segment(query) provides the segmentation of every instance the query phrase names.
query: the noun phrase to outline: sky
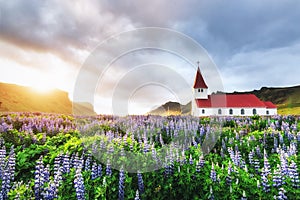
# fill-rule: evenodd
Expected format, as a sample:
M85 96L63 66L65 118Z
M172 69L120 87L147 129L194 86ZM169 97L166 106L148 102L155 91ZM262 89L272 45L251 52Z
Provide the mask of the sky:
M187 103L191 94L187 94L193 84L198 60L203 75L211 90L223 90L227 92L240 91L248 91L265 87L282 87L299 85L300 64L300 1L296 0L278 1L272 0L234 0L230 1L218 0L176 0L168 1L154 0L150 1L140 0L136 1L128 0L42 0L12 0L8 1L0 0L0 82L12 83L31 86L45 90L55 87L68 92L71 99L78 99L78 101L91 101L98 113L114 113L114 110L128 109L130 114L140 114L169 100ZM191 41L196 42L201 50L201 55L196 55L196 51L189 51L190 46L185 44ZM138 31L146 27L156 27L161 29L161 34ZM140 45L152 44L156 41L154 48L129 49ZM174 46L178 52L182 50L187 54L177 54L171 51ZM108 67L98 66L107 58ZM81 94L88 96L82 98L77 95L78 87ZM120 48L127 49L121 56ZM94 95L92 99L89 94L88 90ZM219 87L213 87L217 81ZM169 38L166 32L172 33Z

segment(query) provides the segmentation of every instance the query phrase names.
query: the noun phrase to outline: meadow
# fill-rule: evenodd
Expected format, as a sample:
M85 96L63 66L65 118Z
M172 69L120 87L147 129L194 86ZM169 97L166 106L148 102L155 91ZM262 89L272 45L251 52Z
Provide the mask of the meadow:
M1 113L0 118L0 199L133 199L283 199L300 199L299 165L300 123L300 118L295 116L247 117L199 118L188 116L133 116L121 117L102 115L91 117L76 117L69 115L34 113L25 112L23 113Z

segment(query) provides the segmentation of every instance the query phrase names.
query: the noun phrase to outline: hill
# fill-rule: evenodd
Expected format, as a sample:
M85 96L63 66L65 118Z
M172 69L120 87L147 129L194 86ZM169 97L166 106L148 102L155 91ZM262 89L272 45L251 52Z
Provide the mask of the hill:
M147 113L147 114L158 115L164 115L162 116L169 115L187 115L191 113L191 102L185 105L181 105L180 103L176 102L170 102L172 101L168 102Z
M48 92L41 92L34 89L30 87L16 85L14 84L0 83L0 112L40 112L51 113L72 114L73 110L72 107L74 106L75 113L81 113L85 114L87 113L91 114L95 114L92 105L87 105L87 103L72 103L68 96L67 92L56 89Z
M270 101L278 106L278 114L289 115L300 115L300 86L296 86L292 87L284 87L280 88L272 87L263 87L259 90L248 91L244 92L234 92L230 94L254 94L260 99L264 101ZM167 115L170 114L190 114L191 110L191 102L186 105L181 105L176 102L167 102L167 103L149 112L149 114Z

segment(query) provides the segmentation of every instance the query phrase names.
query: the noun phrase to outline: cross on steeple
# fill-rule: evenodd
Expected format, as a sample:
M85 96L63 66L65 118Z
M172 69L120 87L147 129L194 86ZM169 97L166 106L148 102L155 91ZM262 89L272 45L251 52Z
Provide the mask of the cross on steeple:
M201 61L197 61L198 67L199 69L200 62Z

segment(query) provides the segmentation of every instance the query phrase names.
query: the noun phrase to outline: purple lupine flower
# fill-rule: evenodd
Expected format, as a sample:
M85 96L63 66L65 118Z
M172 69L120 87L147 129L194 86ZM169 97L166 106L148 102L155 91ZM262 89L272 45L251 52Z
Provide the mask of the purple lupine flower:
M279 136L279 140L280 144L283 144L284 142L283 137L280 133Z
M9 169L4 169L2 172L2 184L0 193L0 197L2 197L2 199L6 199L8 198L7 196L10 186L10 174L8 170Z
M54 182L54 181L51 180L49 183L48 187L45 188L43 194L42 192L43 198L43 199L48 200L52 200L56 198L57 198L57 188Z
M230 148L229 146L227 151L229 152L229 155L232 161L235 163L235 156L234 152L231 147Z
M297 136L297 142L300 142L300 132L298 132L296 138Z
M125 191L125 180L126 176L125 178L125 173L123 169L121 169L119 175L119 192L118 194L119 200L124 200L125 193L124 189Z
M278 196L274 196L274 199L279 200L287 200L288 199L286 195L285 194L286 190L285 192L284 188L280 188L279 191Z
M54 198L58 198L58 188L59 188L62 181L62 170L63 170L61 166L60 169L59 167L55 173L54 178L53 185L51 189L52 189Z
M278 165L273 174L273 186L277 188L281 187L283 184L284 184L282 175L281 170L279 165Z
M54 177L59 170L61 165L61 156L59 153L59 155L55 157L54 162Z
M263 191L267 193L268 192L270 191L270 187L269 183L268 178L265 173L262 173L262 181Z
M260 167L260 163L258 159L255 158L253 162L254 163L254 167L257 174L259 174Z
M289 168L289 172L288 174L292 182L292 186L296 189L300 187L299 182L299 176L297 167L296 163L292 160L290 165Z
M233 163L236 165L234 166L241 167L241 155L238 149L236 149L234 154L234 158Z
M85 191L84 182L81 171L81 168L77 168L76 171L74 182L75 192L76 190L76 196L78 200L84 200L85 198Z
M267 158L266 151L264 151L264 168L263 166L261 177L262 175L262 183L263 189L265 192L269 192L270 190L270 186L268 178L268 176L270 173L270 166Z
M101 177L102 175L102 165L100 164L98 164L97 169L97 177Z
M65 174L70 172L70 159L68 154L64 154L66 155L62 155L62 159L63 173Z
M210 175L210 177L213 182L217 182L217 176L216 172L214 168L214 164L212 162L212 167Z
M48 163L47 165L44 169L43 174L44 178L44 182L46 183L50 181L50 167Z
M174 160L172 155L170 154L169 158L168 169L168 175L173 175L174 171Z
M278 141L276 137L274 137L274 149L275 151L278 147Z
M264 149L264 163L263 172L267 177L270 173L270 165L268 161L266 152Z
M199 160L199 164L200 168L203 168L205 164L205 161L203 156L200 156Z
M249 160L249 164L251 165L254 164L253 159L254 155L254 151L253 150L249 152L248 156Z
M15 157L14 146L12 146L10 151L7 163L8 170L9 172L9 176L10 182L13 182L14 181L15 171L16 159ZM0 167L1 169L1 165Z
M170 164L167 157L165 158L164 169L165 167L164 174L165 176L169 176L170 174Z
M41 197L41 195L43 191L43 186L45 182L44 181L44 168L42 160L42 155L39 160L38 160L35 168L35 172L34 187L34 191L35 197L36 199L40 199Z
M0 150L0 180L3 176L3 172L2 170L4 169L5 163L6 153L6 149L4 145L3 146Z
M232 182L231 173L232 172L231 163L228 167L228 175L227 175L225 180L227 185L231 185Z
M110 161L108 161L106 167L106 176L110 176L109 177L112 175L112 171L110 163Z
M289 172L288 168L288 164L285 154L283 150L281 150L280 153L281 172L283 176L286 175L288 175L288 170Z
M139 171L137 174L138 180L138 190L140 194L144 193L144 184L142 175Z
M256 154L260 159L262 157L260 148L257 144L256 150Z
M136 192L136 196L135 196L134 200L140 200L139 193L138 189Z
M149 152L150 147L148 143L147 144L147 140L144 140L144 145L143 152L145 153Z
M91 156L92 155L88 154L86 159L85 162L84 170L87 171L89 171L91 166L90 167L91 163Z
M195 142L195 137L193 137L192 142L192 143L195 148L197 148L198 145L196 141Z
M74 158L73 165L75 169L79 169L78 168L82 169L83 168L83 164L84 162L82 155L79 159L78 153L76 153Z
M93 180L97 178L98 176L98 166L96 162L93 162L91 172L91 180Z

